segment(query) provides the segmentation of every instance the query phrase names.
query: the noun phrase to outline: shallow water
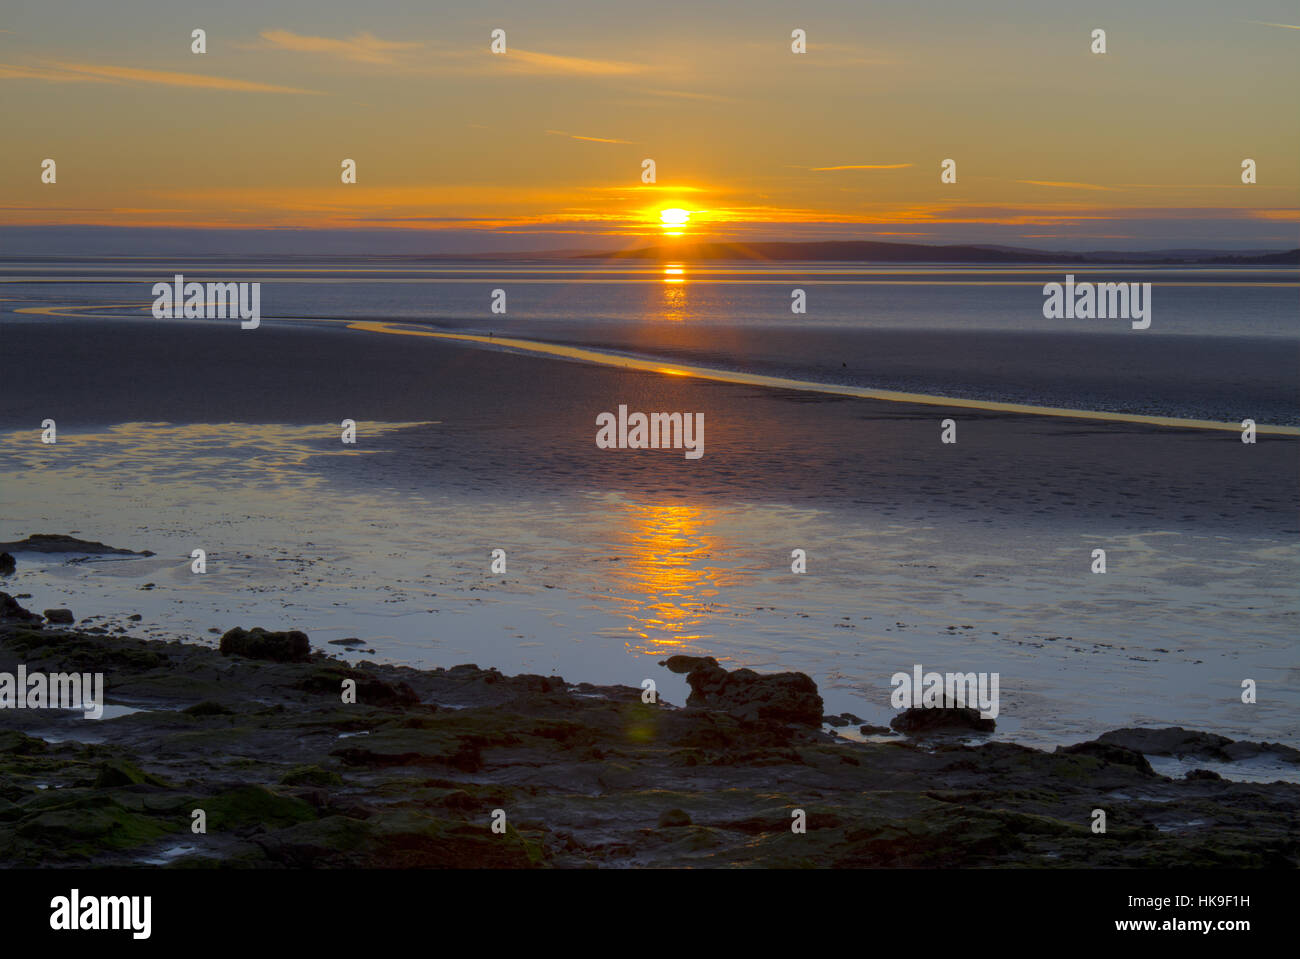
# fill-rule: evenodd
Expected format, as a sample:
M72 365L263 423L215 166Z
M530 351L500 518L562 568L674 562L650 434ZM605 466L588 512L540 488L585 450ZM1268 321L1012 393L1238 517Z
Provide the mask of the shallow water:
M891 675L920 663L927 670L1000 673L1001 698L997 737L1043 746L1074 742L1123 725L1185 725L1239 738L1295 743L1300 736L1300 683L1294 653L1296 547L1293 538L1160 532L1109 540L1111 572L1092 576L1079 560L1091 544L1083 533L1033 530L954 518L880 520L860 510L638 497L614 493L541 493L506 501L461 490L366 488L332 466L391 460L416 424L361 423L368 449L328 448L319 427L131 424L102 432L60 435L57 462L25 433L0 434L0 471L5 477L5 532L76 532L114 545L154 550L157 557L83 559L22 553L9 592L30 592L29 609L65 606L143 635L208 637L235 625L304 629L316 646L345 656L428 666L475 662L513 672L559 673L572 681L639 683L653 677L669 702L685 702L684 682L657 664L673 652L702 653L761 670L798 669L814 676L832 713L851 711L870 723L887 724ZM790 573L790 550L810 543L807 575ZM1236 690L1247 676L1261 687L1257 705L1240 705ZM352 635L367 641L374 655L326 644ZM490 549L507 550L507 574L489 575ZM190 552L207 550L207 573L191 573Z

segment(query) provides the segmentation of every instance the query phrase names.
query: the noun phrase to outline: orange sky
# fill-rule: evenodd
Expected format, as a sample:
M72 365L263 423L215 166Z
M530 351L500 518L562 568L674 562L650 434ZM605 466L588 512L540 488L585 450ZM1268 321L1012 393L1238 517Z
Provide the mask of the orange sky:
M753 3L743 19L687 4L567 3L564 14L515 5L484 13L434 4L427 16L381 4L311 9L246 3L218 14L198 3L134 3L130 13L52 0L0 20L0 86L7 147L0 156L0 206L5 224L92 224L124 226L465 229L566 237L619 236L631 243L666 232L658 217L666 206L691 211L690 224L673 231L700 238L864 236L947 242L978 234L1004 239L1235 241L1280 246L1300 244L1300 135L1295 124L1300 32L1265 4L1257 21L1230 17L1214 4L1101 5L1085 19L1008 2L936 19L903 3L883 3L869 12L837 3ZM1090 30L1105 22L1108 53L1090 53ZM191 53L191 29L206 24L208 53ZM1258 183L1240 183L1240 163L1248 156L1258 163ZM506 30L507 51L493 55L488 38L496 26ZM793 27L807 30L808 53L790 52ZM357 161L357 184L339 182L344 158ZM956 160L957 183L940 183L940 163ZM57 183L41 183L40 163L57 161ZM655 159L657 182L641 183L643 159ZM667 14L694 9L688 21Z

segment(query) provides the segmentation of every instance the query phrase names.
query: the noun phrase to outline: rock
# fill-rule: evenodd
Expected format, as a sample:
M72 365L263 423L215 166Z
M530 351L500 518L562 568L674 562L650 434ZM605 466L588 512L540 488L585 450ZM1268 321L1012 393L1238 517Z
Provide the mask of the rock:
M41 620L40 616L24 608L9 594L0 591L0 622L20 622L33 623Z
M127 618L131 621L136 622L142 621L142 615L137 613L138 614L132 614Z
M75 622L75 618L73 614L69 609L64 608L46 609L43 616L51 623L68 624Z
M940 707L934 708L914 707L906 710L891 720L890 725L894 730L911 735L920 735L961 731L990 732L995 730L995 720L981 718L978 710L968 707Z
M1223 749L1234 742L1227 737L1175 727L1148 729L1130 727L1103 733L1096 741L1100 743L1119 745L1145 754L1161 756L1178 756L1189 755L1224 760L1229 758Z
M1085 742L1062 748L1058 747L1057 752L1069 754L1079 754L1091 756L1105 762L1131 766L1144 774L1155 775L1154 771L1142 752L1099 740Z
M118 759L112 759L101 764L94 785L98 789L138 785L167 786L166 782L160 778L144 772L129 762Z
M1206 769L1199 768L1187 771L1184 778L1187 780L1215 781L1222 780L1222 776L1216 772Z
M330 645L338 645L352 647L365 645L364 641L354 637L328 641Z
M888 727L868 724L864 724L859 727L860 734L865 735L893 735L895 732Z
M348 679L355 681L357 704L387 708L413 706L420 702L419 696L408 684L398 681L388 681L369 675L365 672L344 667L334 662L321 667L296 683L296 688L310 692L321 693L334 697L339 697L343 680Z
M172 867L290 868L527 867L1003 868L1296 870L1300 860L1295 838L1300 792L1295 783L1189 781L1139 772L1140 757L1121 743L1083 743L1073 756L999 741L967 743L872 735L867 743L836 742L820 725L742 720L720 709L677 709L643 703L638 686L570 686L555 676L508 676L470 666L451 671L390 665L357 667L313 653L304 664L226 658L208 643L103 637L77 627L0 623L0 669L104 671L119 698L149 706L126 719L97 724L93 744L61 737L50 743L11 728L16 720L45 725L48 716L0 715L0 868L123 868L178 851ZM1109 811L1107 837L1092 835L1087 812L1101 803ZM377 709L368 695L405 700L408 687L422 703ZM340 676L358 679L358 703L339 702ZM511 812L504 836L487 829L491 809ZM808 834L790 837L791 810L807 811ZM195 807L208 812L206 838L189 832ZM685 669L713 675L712 661L685 659Z
M232 711L222 704L211 700L206 700L181 710L181 712L187 715L198 717L213 715L231 715Z
M208 828L226 830L246 827L263 828L274 828L286 826L316 818L315 810L307 803L295 797L280 794L257 785L246 785L234 788L216 796L208 797L202 804L208 815Z
M680 809L673 808L665 811L658 816L658 828L664 828L689 826L693 824L691 817L687 813Z
M150 551L136 551L108 546L100 542L82 540L71 536L59 534L34 534L21 541L0 543L0 549L22 552L55 553L73 553L83 555L131 555L148 557L156 554Z
M685 674L692 691L687 701L688 706L719 710L743 720L769 720L812 726L821 726L823 702L812 679L805 674L792 672L762 675L748 669L740 669L729 672L721 667L713 657L696 657L676 655L661 663L673 672Z
M1096 741L1124 746L1150 755L1180 757L1206 758L1222 762L1235 761L1262 756L1288 763L1300 764L1300 750L1279 743L1235 741L1224 736L1176 727L1149 729L1129 727L1105 733Z
M236 627L226 632L221 638L219 648L222 655L241 655L249 658L283 662L304 662L309 658L310 650L309 640L306 634L296 630L272 632L256 627L249 631Z
M836 728L844 727L850 725L850 721L842 716L823 716L822 722Z
M1300 750L1282 744L1265 742L1259 743L1244 741L1235 741L1222 748L1224 753L1233 761L1264 755L1270 758L1300 765Z
M7 552L0 552L0 576L5 576L12 575L16 570L16 564L12 555Z
M281 778L280 783L284 785L325 787L330 786L341 786L343 782L342 778L338 773L313 765L301 765L293 768Z

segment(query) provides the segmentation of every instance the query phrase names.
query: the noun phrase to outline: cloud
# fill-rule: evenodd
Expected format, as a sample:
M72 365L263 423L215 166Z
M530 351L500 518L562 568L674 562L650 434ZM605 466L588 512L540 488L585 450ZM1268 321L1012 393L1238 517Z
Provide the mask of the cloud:
M826 172L835 171L858 170L899 169L910 167L914 165L910 163L901 163L897 164L879 164L857 165L845 165L814 168L807 168L813 172Z
M549 75L604 76L627 75L643 72L649 68L641 64L556 55L510 48L507 53L493 56L493 60L500 60L505 67L513 72L537 75Z
M1059 181L1017 180L1016 182L1032 185L1073 189L1077 189L1101 191L1114 191L1113 187L1077 182Z
M480 49L425 49L424 43L407 41L385 41L365 31L345 39L297 34L286 29L269 29L261 32L257 42L242 45L248 49L269 50L316 54L358 63L391 67L402 73L417 74L461 73L478 74L505 72L525 75L606 77L637 74L649 70L645 64L551 54L511 47L503 54L492 54L485 43ZM419 56L412 55L415 50L424 50Z
M50 82L89 82L92 78L77 74L29 65L14 65L0 63L0 79L35 79Z
M1300 30L1300 25L1294 25L1250 20L1246 22L1258 25L1262 25L1271 27Z
M550 135L566 136L571 139L582 141L612 144L630 144L634 142L621 139L587 136L571 134L564 131L552 130L546 130L545 132Z
M401 51L417 49L424 45L416 42L384 41L365 31L346 39L300 35L284 29L263 30L259 36L262 43L250 45L255 48L325 54L356 62L379 64L395 62L395 55Z
M45 66L33 66L0 64L0 79L33 79L51 82L127 83L195 88L241 92L262 92L296 94L314 94L316 91L208 75L105 65L45 61Z

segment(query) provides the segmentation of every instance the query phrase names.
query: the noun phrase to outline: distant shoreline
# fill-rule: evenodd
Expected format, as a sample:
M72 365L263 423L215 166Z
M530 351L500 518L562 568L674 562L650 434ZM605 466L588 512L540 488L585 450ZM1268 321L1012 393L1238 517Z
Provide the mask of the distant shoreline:
M1154 251L1149 253L1100 251L1066 252L1042 252L1019 248L987 245L933 245L859 241L817 241L806 242L707 243L655 245L634 250L587 254L584 259L631 259L726 260L943 263L1048 263L1177 265L1239 265L1300 266L1300 248L1277 252L1240 254L1223 251L1187 250Z
M643 245L630 249L598 249L596 244L552 249L492 249L487 238L461 232L450 241L431 230L334 230L72 226L29 226L0 226L0 262L15 261L156 257L163 258L281 256L294 259L363 258L437 261L684 260L971 264L1115 264L1227 266L1300 266L1300 246L1225 249L1207 241L1183 247L1148 250L1043 250L993 243L929 244L868 240L697 242L687 239Z

